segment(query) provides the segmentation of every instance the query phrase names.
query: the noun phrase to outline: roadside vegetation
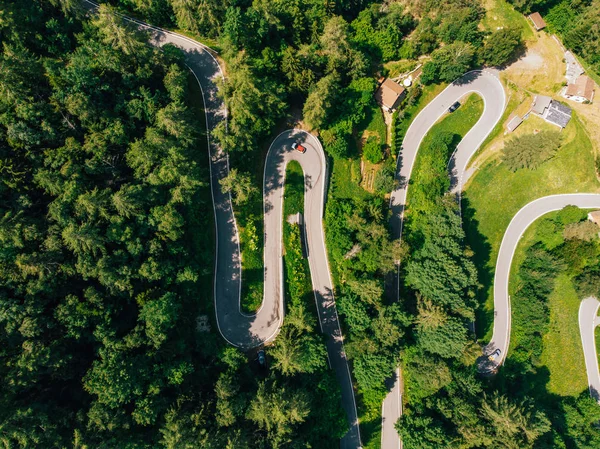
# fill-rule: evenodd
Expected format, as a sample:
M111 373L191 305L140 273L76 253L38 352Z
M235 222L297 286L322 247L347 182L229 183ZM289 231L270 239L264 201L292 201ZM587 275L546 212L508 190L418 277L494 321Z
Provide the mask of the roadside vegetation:
M600 261L600 244L597 225L587 220L587 212L570 205L562 210L545 215L527 230L516 252L511 269L511 280L509 290L511 295L512 321L510 350L505 365L498 376L497 382L521 394L529 394L535 398L536 407L546 413L555 430L567 425L566 433L559 437L555 435L549 440L553 447L593 447L600 444L600 433L589 427L572 427L575 421L592 422L600 418L600 410L587 404L594 403L589 394L578 320L579 305L581 300L591 294L599 294L598 272Z
M105 7L89 19L45 1L6 3L0 35L4 45L0 54L0 183L0 268L1 384L0 389L0 440L3 446L14 448L46 447L167 448L195 447L234 448L282 447L295 440L322 449L333 447L347 428L337 385L327 364L324 344L315 328L314 299L308 300L311 284L301 283L300 292L290 296L288 314L279 339L267 356L268 369L259 368L255 356L228 346L215 329L213 303L214 229L200 89L186 68L181 51L169 45L160 50L148 45L145 34L137 34ZM228 185L236 202L252 200L253 188L243 177ZM288 259L299 251L291 232ZM40 39L39 30L51 29L53 39Z
M405 283L402 302L408 311L412 323L403 342L402 364L405 381L405 412L397 425L405 447L432 448L443 447L450 438L459 447L532 447L550 430L546 415L533 410L531 398L509 394L504 390L497 390L477 375L474 363L481 352L468 328L477 308L476 293L478 288L477 271L472 259L473 251L466 245L457 203L454 196L446 193L449 187L446 161L459 141L482 113L482 101L473 95L454 113L446 117L431 130L421 145L414 170L416 178L423 178L408 189L407 214L404 236L410 247L409 255L402 265ZM503 415L502 423L497 419Z
M561 132L561 147L552 158L542 163L534 170L522 168L512 172L501 157L492 157L476 170L463 193L463 215L468 242L475 252L475 259L479 272L479 279L483 286L479 294L483 307L477 317L477 335L484 340L490 339L493 320L493 297L492 284L498 250L504 233L511 219L521 208L534 199L551 194L583 192L596 192L600 190L600 184L596 178L594 150L582 124L575 114L566 129ZM554 132L554 127L535 117L530 117L514 134L514 139L521 139L525 136L533 134L534 129L550 132Z

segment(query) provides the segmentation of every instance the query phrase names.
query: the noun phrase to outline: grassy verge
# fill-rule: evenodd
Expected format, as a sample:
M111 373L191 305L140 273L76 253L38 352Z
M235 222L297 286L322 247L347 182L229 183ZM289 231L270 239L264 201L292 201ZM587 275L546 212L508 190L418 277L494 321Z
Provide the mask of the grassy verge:
M432 144L441 133L449 133L453 136L449 151L453 151L464 136L475 124L483 112L483 100L477 94L470 94L459 109L453 113L445 116L431 128L421 143L411 176L411 183L419 188L408 189L407 206L407 213L406 217L408 224L421 217L411 216L411 208L421 211L428 208L421 203L431 199L423 198L419 191L421 186L431 184L437 176L448 176L445 172L443 174L437 173L433 167L440 161L433 160L435 148ZM451 153L446 156L443 162L446 165Z
M491 337L493 318L493 297L492 284L497 254L504 232L513 216L526 204L537 198L552 194L582 192L596 192L600 190L600 184L596 179L594 165L594 155L592 145L579 119L575 114L564 133L563 146L554 158L548 161L536 170L519 170L515 172L510 172L498 157L488 161L474 174L463 195L463 219L468 243L475 252L475 261L479 269L479 279L483 286L480 299L484 306L477 320L478 335L486 341ZM526 132L533 122L528 123L530 119L523 124L524 128L519 132Z
M242 172L249 173L254 179L254 185L259 186L259 193L251 196L247 203L240 205L234 205L234 211L240 239L240 244L242 268L242 281L241 304L242 311L246 313L255 313L261 305L263 300L264 265L263 256L263 197L262 192L263 172L266 155L266 150L246 154L232 153L230 157L231 167L236 167Z
M538 368L547 367L548 375L547 382L544 387L547 394L578 397L587 387L587 379L579 329L578 315L581 299L576 292L571 276L563 271L556 277L553 290L547 299L547 304L549 315L549 324L546 332L542 337L543 347L542 354L536 362ZM554 220L559 212L551 212L528 227L517 248L511 269L509 289L511 296L513 314L518 313L519 309L523 306L515 293L520 284L519 269L524 260L527 249L541 240L539 235L545 220ZM511 349L519 345L518 336L522 331L514 321L511 331ZM508 358L513 354L509 351Z
M289 216L303 212L304 192L304 174L300 165L296 160L287 164L285 185L283 224L284 236L284 257L286 273L286 299L292 304L297 304L306 300L312 310L315 306L312 300L312 288L308 260L303 257L302 252L301 228L296 224L291 224L287 221Z

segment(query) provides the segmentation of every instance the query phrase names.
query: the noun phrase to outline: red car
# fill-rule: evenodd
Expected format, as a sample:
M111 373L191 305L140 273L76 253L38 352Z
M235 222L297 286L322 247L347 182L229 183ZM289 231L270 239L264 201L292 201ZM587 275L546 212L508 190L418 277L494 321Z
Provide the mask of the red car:
M306 148L300 144L296 143L293 143L292 146L292 148L301 153L305 153L306 152Z

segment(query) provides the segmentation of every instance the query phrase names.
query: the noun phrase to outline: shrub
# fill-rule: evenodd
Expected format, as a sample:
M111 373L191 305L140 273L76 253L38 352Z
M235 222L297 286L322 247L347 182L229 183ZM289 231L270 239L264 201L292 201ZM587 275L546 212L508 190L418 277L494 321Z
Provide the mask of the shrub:
M396 186L394 164L387 164L376 173L374 181L374 188L378 193L382 194L386 194L391 192Z
M367 140L363 148L363 155L365 159L372 163L376 163L380 162L383 158L382 146L381 146L379 138L374 136L370 136Z

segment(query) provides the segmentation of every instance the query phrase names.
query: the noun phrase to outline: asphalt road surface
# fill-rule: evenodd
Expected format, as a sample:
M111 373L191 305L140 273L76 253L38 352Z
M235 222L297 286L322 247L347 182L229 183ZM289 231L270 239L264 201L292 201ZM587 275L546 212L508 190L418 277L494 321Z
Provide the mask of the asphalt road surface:
M505 232L500 248L496 264L494 282L494 316L493 335L490 342L484 349L484 354L490 354L499 348L501 352L494 362L485 361L479 365L479 369L483 371L493 370L503 363L509 348L511 320L511 307L508 289L511 264L516 249L522 235L531 224L539 218L547 213L561 209L569 205L573 205L583 209L600 209L600 194L567 194L547 196L533 201L525 206L514 216ZM580 324L581 322L581 310L580 312Z
M463 138L452 155L449 164L452 191L459 193L468 177L467 166L473 155L498 123L505 109L506 98L503 87L495 71L486 70L469 72L451 84L424 108L411 124L404 138L398 159L396 178L399 184L398 188L391 193L390 206L392 210L391 227L393 238L401 238L404 212L406 205L407 191L410 184L410 177L420 144L427 133L447 112L451 105L469 93L475 92L484 100L484 110L479 120ZM390 390L384 401L382 408L382 449L399 449L402 444L394 425L402 413L401 396L401 373L397 371ZM398 298L399 292L397 275L392 282Z
M311 275L321 330L326 335L329 362L341 387L342 405L348 418L349 430L340 443L342 449L358 449L361 445L355 398L334 299L325 245L322 221L327 177L325 156L319 140L304 131L292 130L280 134L271 144L265 164L263 191L264 201L264 301L256 314L243 314L240 307L241 291L241 263L238 233L230 195L222 193L219 182L229 173L228 157L216 143L210 139L210 133L220 121L227 120L227 112L223 100L217 96L217 80L224 76L212 50L189 38L122 16L150 34L150 43L157 46L172 44L184 50L187 64L201 87L208 131L211 183L216 231L216 248L214 295L217 325L223 338L233 345L245 349L256 347L273 339L277 334L283 321L284 312L283 301L284 289L282 249L283 191L286 164L291 160L298 160L304 170L305 180L305 226ZM293 142L302 143L308 150L302 154L290 148ZM84 0L85 7L93 11L98 5L88 0Z
M600 323L600 317L597 315L600 308L600 303L595 297L588 297L581 302L579 312L579 324L587 374L590 393L592 397L600 403L600 373L598 363L598 357L596 349L595 334L595 329Z
M350 429L341 442L341 448L360 448L361 442L354 393L333 294L333 289L326 251L322 219L323 217L327 178L327 167L324 151L318 139L312 135L300 130L290 130L282 133L272 142L266 158L264 178L265 276L263 309L267 308L283 310L282 243L282 231L283 211L285 168L288 162L294 160L299 162L304 172L305 189L304 210L304 226L309 265L321 331L327 336L327 346L329 361L341 388L342 396L342 404L350 424ZM306 148L306 153L301 153L291 148L293 143L299 143ZM262 308L256 319L261 319Z

